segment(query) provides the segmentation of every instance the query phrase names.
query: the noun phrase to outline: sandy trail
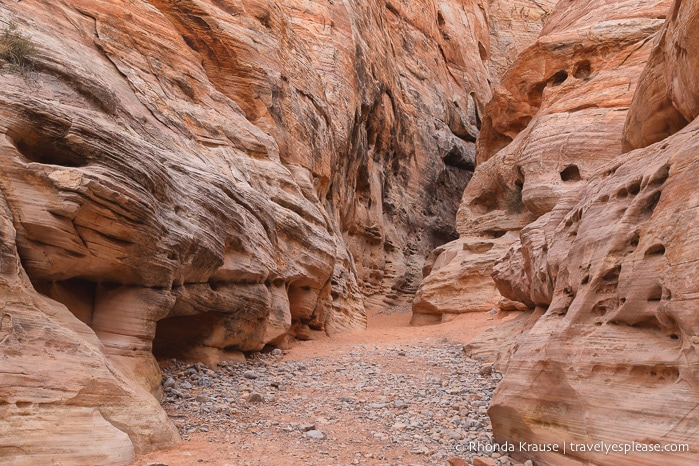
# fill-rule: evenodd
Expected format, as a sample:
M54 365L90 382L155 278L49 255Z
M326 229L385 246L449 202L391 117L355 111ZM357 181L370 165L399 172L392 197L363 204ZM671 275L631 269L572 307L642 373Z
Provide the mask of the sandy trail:
M446 464L449 456L460 456L455 442L467 441L470 435L489 435L489 423L483 406L496 382L492 382L488 392L474 390L460 376L468 361L459 349L461 345L489 328L511 320L516 313L478 313L462 315L445 324L422 327L409 327L410 312L371 312L366 331L294 344L282 357L274 358L270 355L239 369L223 368L208 372L215 383L200 389L194 379L189 402L164 403L166 410L188 438L172 449L139 456L135 465L144 466L150 463L173 466L206 464L215 465L329 465L360 464L373 465ZM234 399L224 398L228 405L235 405L221 422L220 404L208 403L215 415L197 412L194 397L211 396L213 401L219 401L223 395L210 395L216 391L236 394ZM292 375L290 383L284 383L279 392L271 381L279 380L277 370L292 372L299 367L304 370ZM313 425L327 437L322 440L309 440L302 430ZM241 375L244 368L262 371L259 380L245 380ZM479 429L475 432L458 419L476 419L475 411L480 411L480 422L472 420ZM245 402L251 392L261 392L265 401L261 403ZM185 364L165 371L182 380ZM227 370L226 377L220 378L221 370ZM456 423L455 431L449 421Z

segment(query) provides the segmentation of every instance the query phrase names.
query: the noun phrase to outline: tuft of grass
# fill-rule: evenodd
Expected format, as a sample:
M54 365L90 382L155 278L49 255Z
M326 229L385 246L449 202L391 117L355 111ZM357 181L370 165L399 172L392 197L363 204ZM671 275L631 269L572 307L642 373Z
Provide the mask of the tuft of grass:
M0 36L0 58L22 70L26 70L30 64L30 57L35 53L36 48L31 39L24 35L19 31L17 26L14 22L10 22L3 30Z

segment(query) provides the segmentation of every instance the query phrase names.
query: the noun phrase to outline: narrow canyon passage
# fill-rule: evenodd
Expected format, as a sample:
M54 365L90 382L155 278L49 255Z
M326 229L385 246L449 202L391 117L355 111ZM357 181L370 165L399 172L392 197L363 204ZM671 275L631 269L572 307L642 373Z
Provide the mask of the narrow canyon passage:
M490 453L469 451L468 443L490 444L492 439L490 422L485 409L501 376L488 365L469 358L463 351L463 343L489 328L512 320L516 313L483 313L464 315L446 324L424 327L409 327L409 312L371 314L366 332L299 343L288 350L252 355L244 362L227 362L214 367L173 360L162 361L165 396L162 404L186 440L173 450L157 452L139 458L137 464L290 465L399 465L404 464L447 465L459 458L469 462ZM495 453L493 464L510 465L517 463Z

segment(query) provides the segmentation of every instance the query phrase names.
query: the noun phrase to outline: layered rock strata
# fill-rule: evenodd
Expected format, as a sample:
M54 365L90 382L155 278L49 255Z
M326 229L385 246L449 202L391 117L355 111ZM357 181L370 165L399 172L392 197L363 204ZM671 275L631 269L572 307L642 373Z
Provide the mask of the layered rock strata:
M159 370L152 355L204 357L211 362L283 342L288 334L307 337L314 331L341 332L365 327L365 304L405 303L416 289L426 252L456 237L454 223L458 197L471 175L483 106L491 98L489 61L506 49L499 43L491 49L492 26L486 4L477 2L324 2L185 0L57 1L24 0L0 5L1 24L31 40L35 49L18 64L2 61L0 92L0 184L6 245L3 262L2 352L0 386L0 452L16 464L35 464L48 460L116 464L128 461L136 451L172 444L178 437L147 392L159 395ZM90 431L94 449L72 448L70 442ZM539 15L529 31L540 27ZM53 423L60 416L65 429Z
M621 133L639 76L650 54L653 39L663 23L668 1L644 2L640 7L636 1L610 2L600 0L572 10L567 3L559 3L548 18L537 42L522 52L502 80L484 114L477 155L478 168L464 193L457 217L458 240L443 246L433 253L413 303L414 323L443 321L456 313L499 309L522 309L537 304L528 297L529 285L518 267L494 268L494 263L506 253L520 265L529 259L520 252L519 233L522 228L550 212L563 194L581 186L605 163L618 157L621 151Z
M636 148L600 170L588 185L566 195L549 214L522 231L523 254L530 258L525 273L532 278L531 298L547 310L528 333L519 338L505 377L489 410L497 439L564 442L651 445L661 451L634 451L629 453L569 452L565 458L551 453L535 454L537 461L546 464L612 464L617 465L694 464L699 446L699 426L697 422L699 322L696 311L698 290L697 210L699 199L694 189L699 151L699 134L696 73L699 65L696 49L699 44L699 8L696 4L675 1L642 76L623 130L625 150Z
M555 171L544 172L545 158L520 163L524 178L522 197L524 207L538 218L521 229L518 239L495 265L494 277L502 294L537 310L516 331L511 345L501 352L507 359L504 376L489 410L496 442L567 445L566 452L523 452L540 465L617 465L694 464L699 446L699 427L696 409L699 398L697 297L697 210L699 199L693 189L699 150L699 136L696 74L698 63L694 51L699 43L697 5L678 1L671 6L665 26L636 49L649 57L629 110L611 120L609 129L592 132L606 141L608 162L586 169L578 162L579 181L561 192L536 184L538 169L547 177L555 176ZM482 132L484 167L507 151L522 135L535 131L536 115L507 146L488 159L488 146L491 152L507 142L511 122L495 131ZM542 148L559 135L552 131L548 137L534 140ZM612 449L605 451L575 447L602 443ZM604 150L592 140L579 146L594 148L595 155ZM469 346L469 351L482 352L481 343ZM649 56L647 50L649 44L656 44ZM577 14L566 12L559 20ZM567 153L558 150L559 159ZM526 187L532 177L535 185Z

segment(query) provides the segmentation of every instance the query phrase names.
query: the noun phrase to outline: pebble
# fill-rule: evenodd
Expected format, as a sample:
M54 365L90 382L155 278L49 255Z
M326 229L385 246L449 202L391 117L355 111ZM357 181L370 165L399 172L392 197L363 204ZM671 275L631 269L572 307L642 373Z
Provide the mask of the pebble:
M163 387L168 389L161 402L186 440L196 431L235 440L241 452L254 461L251 445L270 437L284 439L284 449L296 464L349 464L353 459L341 455L361 447L359 465L367 457L381 465L421 464L425 466L449 466L459 459L471 465L476 457L486 457L483 452L470 452L465 447L468 442L492 442L492 430L487 411L493 393L502 376L489 364L467 357L460 344L444 341L415 344L402 344L400 348L361 344L346 352L298 361L284 359L282 350L254 354L244 362L230 361L211 368L172 360L163 367ZM316 446L304 451L311 444L302 440L332 439L321 444L329 450L322 454ZM505 456L496 459L487 454L487 458L499 466L512 466L516 462Z
M324 439L325 435L321 432L317 430L310 430L305 433L307 438L312 439Z
M259 403L264 401L264 397L261 394L253 392L247 397L247 401L253 403Z

